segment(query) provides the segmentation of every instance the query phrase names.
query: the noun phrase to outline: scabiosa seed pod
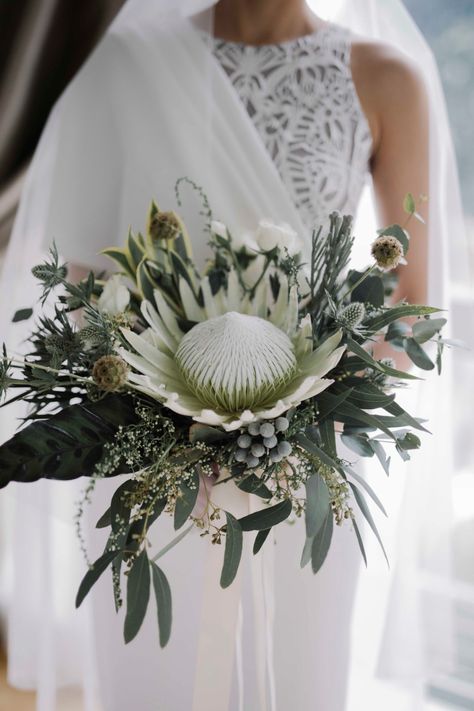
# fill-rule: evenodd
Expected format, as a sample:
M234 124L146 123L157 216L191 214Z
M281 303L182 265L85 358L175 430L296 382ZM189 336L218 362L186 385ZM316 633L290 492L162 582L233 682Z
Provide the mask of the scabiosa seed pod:
M389 271L397 267L403 257L403 248L401 243L397 238L387 235L378 237L372 244L371 249L371 253L376 262L377 266L384 271Z
M94 381L98 388L107 392L111 392L119 390L126 383L129 368L125 361L120 356L110 355L105 355L98 359L94 364L92 371L92 376Z
M149 224L149 232L152 240L167 240L176 238L182 231L182 225L178 216L173 211L167 211L163 212L156 212L151 218Z
M339 314L339 319L344 325L350 329L353 329L360 325L364 319L366 314L365 305L361 302L353 302L345 307Z

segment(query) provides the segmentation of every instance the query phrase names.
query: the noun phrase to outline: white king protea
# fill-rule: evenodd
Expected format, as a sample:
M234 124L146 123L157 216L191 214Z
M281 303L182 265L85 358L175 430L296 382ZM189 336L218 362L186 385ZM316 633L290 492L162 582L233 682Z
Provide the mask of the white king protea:
M327 388L334 381L322 377L337 365L345 347L338 347L341 337L340 331L331 336L316 350L312 350L312 324L308 315L298 325L298 299L296 287L289 288L285 277L280 277L280 288L277 300L269 304L269 285L267 279L262 281L252 299L242 296L236 273L231 271L227 289L212 295L207 277L200 282L204 306L199 305L187 280L181 279L180 292L185 318L196 323L186 334L181 330L175 314L159 291L155 292L156 307L146 300L142 302L142 313L149 326L141 335L123 328L124 337L134 351L122 347L121 355L135 371L128 373L128 381L141 391L163 402L166 407L199 422L234 430L254 421L274 418Z

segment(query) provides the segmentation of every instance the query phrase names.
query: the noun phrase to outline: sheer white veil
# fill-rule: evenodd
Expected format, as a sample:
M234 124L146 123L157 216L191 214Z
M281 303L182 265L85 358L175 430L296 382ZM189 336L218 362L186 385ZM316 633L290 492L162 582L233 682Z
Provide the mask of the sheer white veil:
M200 12L200 26L211 32L213 0L127 0L85 68L73 82L73 91L67 90L54 109L33 160L0 280L2 341L21 340L21 325L14 333L7 325L15 309L29 305L32 286L28 283L27 268L36 262L53 236L67 259L97 265L95 243L98 232L108 245L111 233L120 241L130 223L140 227L150 196L158 185L166 185L165 174L152 181L146 170L132 177L127 174L128 138L139 153L148 151L136 133L126 134L131 123L134 97L119 96L122 66L117 63L117 46L125 48L132 62L137 61L137 35L145 39L142 65L145 81L160 80L164 103L172 90L174 107L167 106L168 122L155 125L157 134L170 135L173 121L203 127L202 145L198 151L184 140L178 175L168 181L168 191L157 196L165 204L174 206L173 182L180 174L197 175L185 151L207 165L206 191L211 199L218 196L219 217L242 226L265 213L288 221L303 232L298 215L275 175L265 173L267 184L262 185L257 170L244 187L238 180L240 166L244 173L245 152L239 157L239 138L226 125L225 116L217 115L226 98L219 94L219 109L213 109L216 87L210 52L193 54L197 41L186 20ZM386 530L392 542L393 570L385 580L386 605L383 611L378 663L368 672L397 679L431 680L434 673L446 673L452 664L453 643L452 612L458 589L448 548L452 532L451 487L454 469L450 447L453 437L449 408L452 368L448 364L439 382L432 378L420 389L417 414L429 417L433 438L414 459L409 471L400 475L405 485L402 493L395 483L386 491L404 499ZM392 43L412 58L425 77L431 100L431 121L429 303L448 309L450 321L456 325L458 310L467 306L470 321L462 320L462 333L453 334L468 341L474 333L469 289L468 262L455 161L443 94L435 63L427 44L400 0L343 0L328 17L362 35ZM81 120L91 135L83 173L78 166L77 181L85 202L76 206L71 196L59 197L64 174L61 167L75 157L74 132ZM104 82L112 77L110 92L123 112L121 126L101 124L101 111L90 110L107 100L88 82L92 67L104 73ZM226 174L229 196L219 193L219 151L227 148L236 155L235 178ZM131 191L144 197L135 201L134 212L114 212L114 199ZM100 203L110 204L108 223L89 222L86 213ZM356 611L360 618L369 613L368 586L380 581L380 574L367 580ZM162 28L159 51L147 38L147 25L158 22ZM11 434L12 424L1 417L2 440ZM53 508L63 523L68 515L60 501ZM263 147L249 136L249 150L258 156ZM117 164L116 141L124 148L125 164ZM88 106L78 106L73 94L88 98ZM88 166L94 164L95 182L89 186ZM68 236L57 233L69 224ZM145 141L154 135L151 124ZM189 73L183 81L182 67ZM168 62L164 72L159 62ZM318 2L311 3L317 13ZM216 166L215 175L208 165ZM67 594L74 595L74 585Z

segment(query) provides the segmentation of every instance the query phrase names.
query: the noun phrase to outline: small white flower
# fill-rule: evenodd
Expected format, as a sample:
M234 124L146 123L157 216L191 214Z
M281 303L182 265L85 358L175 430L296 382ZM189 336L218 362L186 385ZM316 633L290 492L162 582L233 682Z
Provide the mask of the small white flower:
M215 234L224 238L228 237L227 236L227 228L225 224L221 222L216 220L212 220L211 223L211 231Z
M105 284L102 292L98 300L98 310L111 316L114 316L124 311L128 306L130 299L130 293L127 287L122 282L120 275L116 274L109 278Z
M302 244L296 232L288 224L284 223L275 224L269 220L264 219L260 221L255 234L255 239L261 250L268 251L276 247L282 250L287 249L290 255L298 254L302 249Z

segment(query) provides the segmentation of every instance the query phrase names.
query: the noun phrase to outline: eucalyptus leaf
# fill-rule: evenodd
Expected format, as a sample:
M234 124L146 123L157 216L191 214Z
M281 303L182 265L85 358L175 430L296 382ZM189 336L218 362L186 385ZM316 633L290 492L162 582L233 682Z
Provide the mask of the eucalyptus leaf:
M395 369L385 365L379 361L375 360L362 346L348 336L347 341L348 349L355 354L362 360L376 370L377 370L391 376L403 379L419 379L418 377L406 372Z
M33 309L31 308L25 308L16 311L12 319L12 322L15 323L29 319L32 315L33 313Z
M272 492L268 488L257 475L251 473L242 479L238 481L237 485L239 489L247 493L253 494L258 496L264 499L270 499L272 496Z
M426 370L430 370L435 367L432 361L420 345L416 342L414 338L407 338L405 341L405 350L407 354L414 364L420 368Z
M366 457L371 457L374 455L374 451L369 442L367 435L361 434L355 435L341 434L341 441L350 449L361 456Z
M352 292L351 297L351 301L354 301L372 304L375 307L383 306L385 298L383 281L377 276L367 276Z
M330 508L318 532L313 539L311 551L311 558L312 570L315 575L318 572L322 566L325 560L331 544L333 529L333 516L332 511Z
M407 432L409 433L405 433L403 437L397 439L397 445L402 449L406 451L420 448L421 442L419 438L413 433Z
M199 491L200 483L199 473L197 467L195 467L192 475L191 482L183 482L179 488L179 493L176 502L174 514L174 526L175 530L181 528L188 519L196 503Z
M330 494L326 482L319 473L315 473L305 481L306 497L305 520L307 538L314 538L317 534L324 521L330 507Z
M143 550L133 563L128 575L127 590L127 608L124 626L124 637L125 643L129 643L137 634L145 617L150 595L150 564L146 550Z
M232 437L231 434L219 429L206 425L198 423L194 423L189 430L189 437L191 444L200 441L210 444L223 441Z
M253 554L256 555L260 550L267 539L270 532L271 528L263 529L258 532L255 539L253 547Z
M288 518L292 510L292 505L290 499L286 499L274 505L260 510L239 519L239 523L243 531L262 530L270 528L278 524Z
M433 338L443 327L447 323L447 319L443 318L439 318L435 319L421 319L413 324L412 331L414 340L419 344L421 344Z
M368 330L375 332L379 331L386 326L399 319L409 316L421 316L428 315L442 311L439 308L412 304L400 304L400 305L387 308L383 313L366 320L364 323L364 327Z
M169 640L171 632L172 622L172 603L171 590L167 579L164 573L155 562L150 561L154 591L156 600L159 631L160 647L165 647Z
M92 587L97 581L102 574L112 562L116 556L120 555L121 551L106 551L94 562L85 575L79 587L75 603L76 608L78 608Z
M226 511L226 537L224 559L220 582L222 588L228 587L234 580L238 570L242 553L243 537L242 528L240 524L233 515Z
M353 519L352 524L358 543L366 568L367 566L367 558L363 541L361 534L359 530L357 522Z
M366 519L378 541L382 550L388 566L390 569L390 566L386 552L382 541L371 513L364 498L362 494L359 490L353 483L349 482L349 484L353 492L356 501L362 513Z
M387 457L383 446L380 442L375 439L370 439L369 441L371 446L373 450L384 470L387 476L389 475L390 457Z
M364 488L367 493L385 516L387 516L387 513L382 503L370 485L354 468L349 465L343 465L344 471L350 476L357 481L362 488Z

